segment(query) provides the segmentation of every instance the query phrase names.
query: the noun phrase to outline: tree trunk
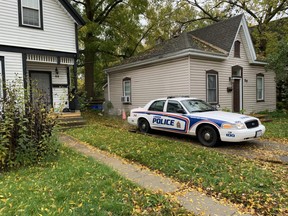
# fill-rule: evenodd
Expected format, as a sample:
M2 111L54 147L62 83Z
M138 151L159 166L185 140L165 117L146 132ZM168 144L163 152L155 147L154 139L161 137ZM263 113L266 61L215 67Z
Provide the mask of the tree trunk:
M94 84L94 70L95 54L92 50L86 49L85 52L85 58L84 62L85 66L85 90L87 93L87 97L88 99L93 98L95 97ZM85 47L89 47L89 45L85 45Z

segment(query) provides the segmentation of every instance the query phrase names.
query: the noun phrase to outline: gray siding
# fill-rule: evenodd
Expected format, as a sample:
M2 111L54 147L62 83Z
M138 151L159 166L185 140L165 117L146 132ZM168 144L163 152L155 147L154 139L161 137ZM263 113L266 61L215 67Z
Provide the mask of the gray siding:
M171 95L189 95L189 75L188 71L189 63L188 58L179 59L167 62L163 62L159 64L152 65L148 67L131 70L119 73L112 73L108 76L110 77L109 84L110 89L111 101L116 111L124 109L128 110L132 108L143 106L148 102L153 99L161 97L165 97ZM122 83L122 79L126 77L130 77L131 79L132 94L131 98L132 104L130 105L123 105L121 102L121 97L123 94Z
M243 67L243 109L246 113L257 112L265 110L274 110L276 107L276 90L275 75L272 71L266 72L264 66L252 66L249 64L249 60L247 56L248 48L243 31L241 28L239 34L236 39L241 42L240 53L240 58L234 58L234 46L233 46L229 56L226 61L220 62L210 61L206 60L190 59L191 87L191 96L200 98L206 101L206 71L212 69L218 71L219 81L219 103L222 109L224 108L227 109L232 110L233 94L232 92L227 93L227 87L231 87L231 82L230 84L229 78L232 74L232 66L238 65ZM265 78L265 102L256 102L256 74L263 73Z
M75 38L75 29L74 22L68 14L62 7L58 1L52 0L43 0L43 16L44 30L35 29L23 27L19 27L18 14L18 5L17 0L10 0L6 1L2 0L0 3L0 39L1 45L5 45L41 49L59 51L67 52L76 53Z

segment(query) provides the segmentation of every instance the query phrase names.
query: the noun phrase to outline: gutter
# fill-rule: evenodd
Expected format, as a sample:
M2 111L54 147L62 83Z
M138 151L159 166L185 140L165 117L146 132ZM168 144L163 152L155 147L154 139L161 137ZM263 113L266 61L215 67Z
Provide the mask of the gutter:
M148 59L141 61L134 62L122 65L117 66L103 70L107 73L114 72L121 70L128 69L136 67L143 66L148 64L157 63L162 61L171 60L177 58L185 57L190 55L190 56L206 58L211 58L213 59L222 61L226 59L227 57L227 55L221 54L216 54L204 52L194 49L186 49L175 53L164 55L159 56Z

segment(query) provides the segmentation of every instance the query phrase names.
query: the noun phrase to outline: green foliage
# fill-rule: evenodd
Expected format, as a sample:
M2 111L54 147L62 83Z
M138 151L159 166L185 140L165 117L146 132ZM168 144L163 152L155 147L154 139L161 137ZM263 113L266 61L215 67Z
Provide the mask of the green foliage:
M92 215L98 216L111 215L188 215L190 214L174 202L169 200L169 196L165 197L159 193L154 193L140 188L119 175L111 169L101 164L90 158L82 156L67 148L61 147L59 153L60 155L59 160L40 164L42 166L37 166L28 168L24 168L0 175L0 183L1 187L0 196L0 209L1 215L11 216L18 215Z
M0 118L0 170L7 169L14 167L18 167L22 165L27 165L35 163L43 159L48 155L55 154L57 149L57 144L53 144L52 139L52 132L55 122L55 121L49 114L45 106L45 99L44 95L38 94L34 94L33 103L30 99L30 90L24 90L19 83L21 82L17 80L10 83L5 90L6 95L4 99L0 104L2 111Z
M81 140L109 152L114 153L124 158L137 162L181 181L217 197L227 198L233 202L242 204L248 208L253 209L261 215L276 215L285 209L288 203L288 199L286 195L288 190L288 182L286 181L287 171L285 167L278 166L272 167L260 165L250 160L233 156L225 155L196 145L159 137L147 136L140 134L128 132L127 127L121 121L114 118L110 120L106 117L94 116L89 114L89 126L82 129L77 129L68 131L69 134L76 137Z

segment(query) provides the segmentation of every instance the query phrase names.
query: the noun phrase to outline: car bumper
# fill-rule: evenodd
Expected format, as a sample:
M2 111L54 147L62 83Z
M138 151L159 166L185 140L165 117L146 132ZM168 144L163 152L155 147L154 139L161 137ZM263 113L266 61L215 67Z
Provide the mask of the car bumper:
M138 118L133 117L129 116L128 119L127 118L129 124L137 126L138 124Z
M248 129L237 130L221 129L220 132L220 137L221 141L228 142L239 142L253 140L258 138L262 136L265 132L265 127L264 125L260 125L256 128Z

